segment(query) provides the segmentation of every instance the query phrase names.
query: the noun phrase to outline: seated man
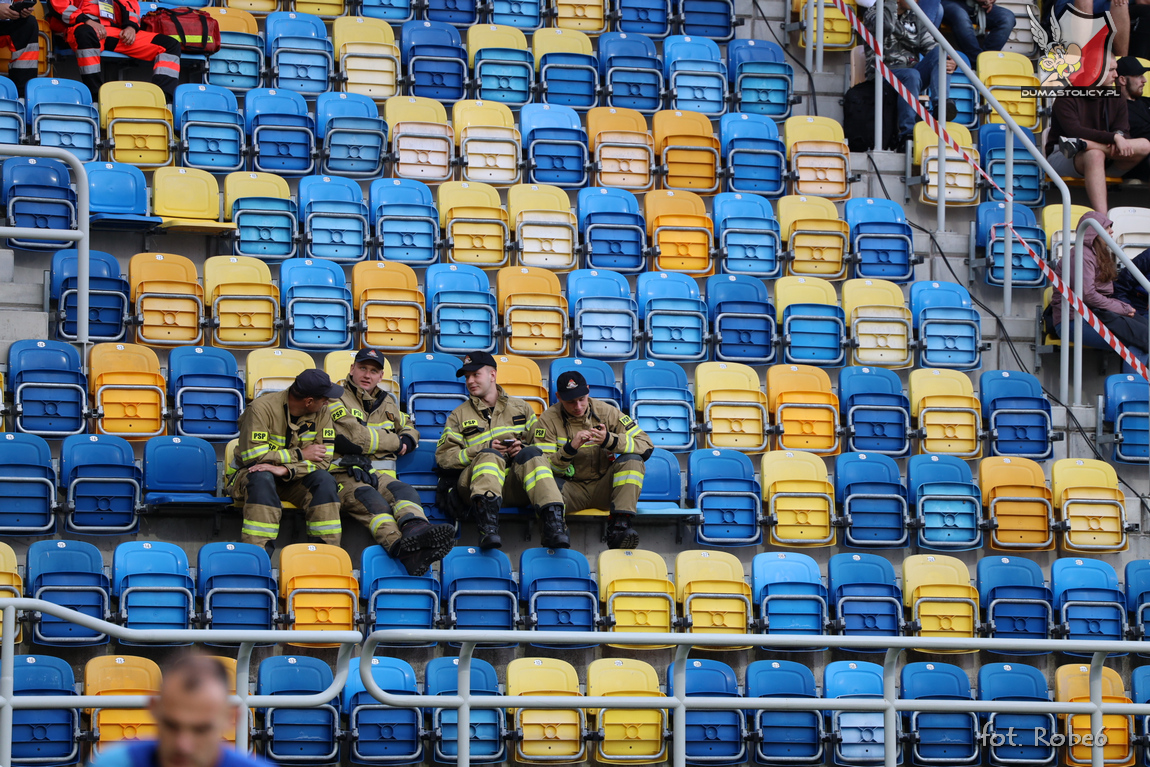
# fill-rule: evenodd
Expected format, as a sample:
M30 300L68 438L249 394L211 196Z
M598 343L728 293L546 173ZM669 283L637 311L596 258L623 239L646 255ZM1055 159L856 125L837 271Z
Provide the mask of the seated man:
M1126 101L1131 137L1150 139L1150 100L1143 95L1146 82L1145 74L1147 70L1137 58L1129 56L1118 59L1117 66L1117 85ZM1143 159L1127 174L1126 178L1135 178L1145 181L1150 179L1150 157Z
M240 437L228 473L228 493L243 506L242 542L262 545L270 552L278 535L284 500L305 511L309 540L338 546L341 540L340 503L336 481L327 470L334 452L335 429L327 407L330 400L343 396L343 388L332 383L324 370L310 369L300 374L288 389L259 396L244 410L240 420Z
M180 75L180 44L174 37L141 30L139 0L51 0L49 24L54 33L62 35L75 53L82 80L89 88L94 102L98 99L98 91L104 80L101 65L101 52L115 52L135 59L154 62L152 82L163 90L169 103L173 102Z
M971 65L975 64L979 54L986 51L998 51L1002 50L1015 26L1016 18L1010 10L996 5L994 0L942 0L943 17L950 30L948 37L958 51L966 55ZM975 25L980 7L985 12L985 26L981 37L975 33Z
M18 10L13 10L10 2L0 3L0 36L8 38L7 46L11 52L8 75L16 87L19 96L24 97L27 82L37 76L39 63L39 28L31 6Z

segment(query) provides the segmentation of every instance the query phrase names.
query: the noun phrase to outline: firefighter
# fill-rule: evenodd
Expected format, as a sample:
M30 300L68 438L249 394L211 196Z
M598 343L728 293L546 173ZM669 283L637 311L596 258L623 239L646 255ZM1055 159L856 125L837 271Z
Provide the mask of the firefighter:
M392 396L379 387L383 372L383 356L374 349L362 349L356 355L343 384L343 398L330 401L327 406L335 426L335 459L330 469L339 486L339 497L344 511L369 528L376 541L394 558L400 561L410 575L421 575L451 550L455 536L455 526L446 524L432 525L427 522L417 490L396 478L396 458L414 451L420 437Z
M2 2L0 6L0 36L8 38L7 46L11 52L8 74L16 88L20 97L26 96L26 82L37 76L39 64L39 28L32 7L14 10L11 2Z
M535 443L550 457L552 469L560 484L566 507L576 511L592 508L610 510L606 530L606 540L610 549L632 549L638 547L639 535L631 526L642 487L646 461L653 451L653 445L646 433L628 416L612 405L589 397L589 388L583 375L575 370L560 374L556 382L557 403L548 408L539 421L546 435Z
M327 470L333 457L335 430L327 407L330 401L343 395L342 387L335 385L323 370L309 369L300 374L287 390L262 394L246 408L240 419L240 435L229 472L230 495L243 505L242 542L265 546L270 552L278 535L283 501L305 510L309 541L339 545L341 540L340 503L336 481Z
M563 500L546 457L532 442L544 435L534 411L526 401L509 395L498 385L496 360L487 352L475 352L466 357L456 375L465 378L470 398L450 413L437 447L436 458L439 468L459 474L445 494L453 514L476 521L481 536L480 549L501 548L498 514L503 505L532 505L544 526L543 546L551 548L567 547Z

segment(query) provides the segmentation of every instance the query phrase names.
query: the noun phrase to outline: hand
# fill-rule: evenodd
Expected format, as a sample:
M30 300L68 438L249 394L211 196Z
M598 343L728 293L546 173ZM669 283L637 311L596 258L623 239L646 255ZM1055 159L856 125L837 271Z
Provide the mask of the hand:
M402 456L407 453L407 443L402 441L397 455Z
M979 4L984 10L988 11L995 5L995 0L978 0Z
M578 450L580 447L589 442L594 442L595 436L594 432L591 430L580 430L571 441L572 448Z
M89 21L84 22L94 30L99 41L103 41L107 37L107 32L103 24L97 21L87 20Z
M10 4L2 4L0 7L0 20L13 20L21 17L22 12L16 11L12 11ZM28 11L22 13L27 13Z
M1114 140L1115 156L1128 157L1133 155L1133 149L1129 141L1123 136L1119 135L1115 135Z
M954 73L957 69L957 62L951 58L947 58L946 63L946 70L947 74Z
M262 463L249 467L248 473L267 472L271 472L274 476L282 478L288 476L288 469L281 465Z
M490 442L490 447L502 455L510 457L509 451L514 444L506 445L499 438Z
M358 466L354 466L349 469L349 473L352 478L359 483L371 486L373 488L378 489L378 480L376 476L370 472Z
M1123 304L1124 308L1121 313L1125 316L1132 317L1136 315L1136 310L1131 306Z
M589 441L594 444L603 445L605 441L608 432L606 428L603 424L599 424L590 431L591 436Z
M325 446L321 444L311 444L301 450L301 455L304 460L315 462L320 462L326 459L327 452Z
M514 459L523 448L522 442L520 440L516 439L514 443L507 448L506 454L508 458Z
M131 27L125 27L121 30L120 39L125 45L132 45L134 42L136 34L135 29Z

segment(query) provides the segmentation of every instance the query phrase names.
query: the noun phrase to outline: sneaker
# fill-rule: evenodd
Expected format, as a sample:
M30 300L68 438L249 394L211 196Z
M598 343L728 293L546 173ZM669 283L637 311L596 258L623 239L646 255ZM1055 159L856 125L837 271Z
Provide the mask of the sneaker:
M1084 139L1073 137L1060 137L1058 144L1060 150L1064 157L1068 159L1073 159L1080 151L1084 151L1086 147L1086 143Z

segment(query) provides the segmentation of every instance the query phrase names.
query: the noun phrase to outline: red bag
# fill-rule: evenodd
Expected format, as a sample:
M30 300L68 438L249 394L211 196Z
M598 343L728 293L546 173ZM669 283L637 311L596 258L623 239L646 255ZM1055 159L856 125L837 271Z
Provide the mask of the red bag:
M212 16L202 11L186 7L171 9L157 9L146 14L141 20L141 29L155 33L171 36L180 41L182 53L211 55L220 49L220 33L218 23Z

